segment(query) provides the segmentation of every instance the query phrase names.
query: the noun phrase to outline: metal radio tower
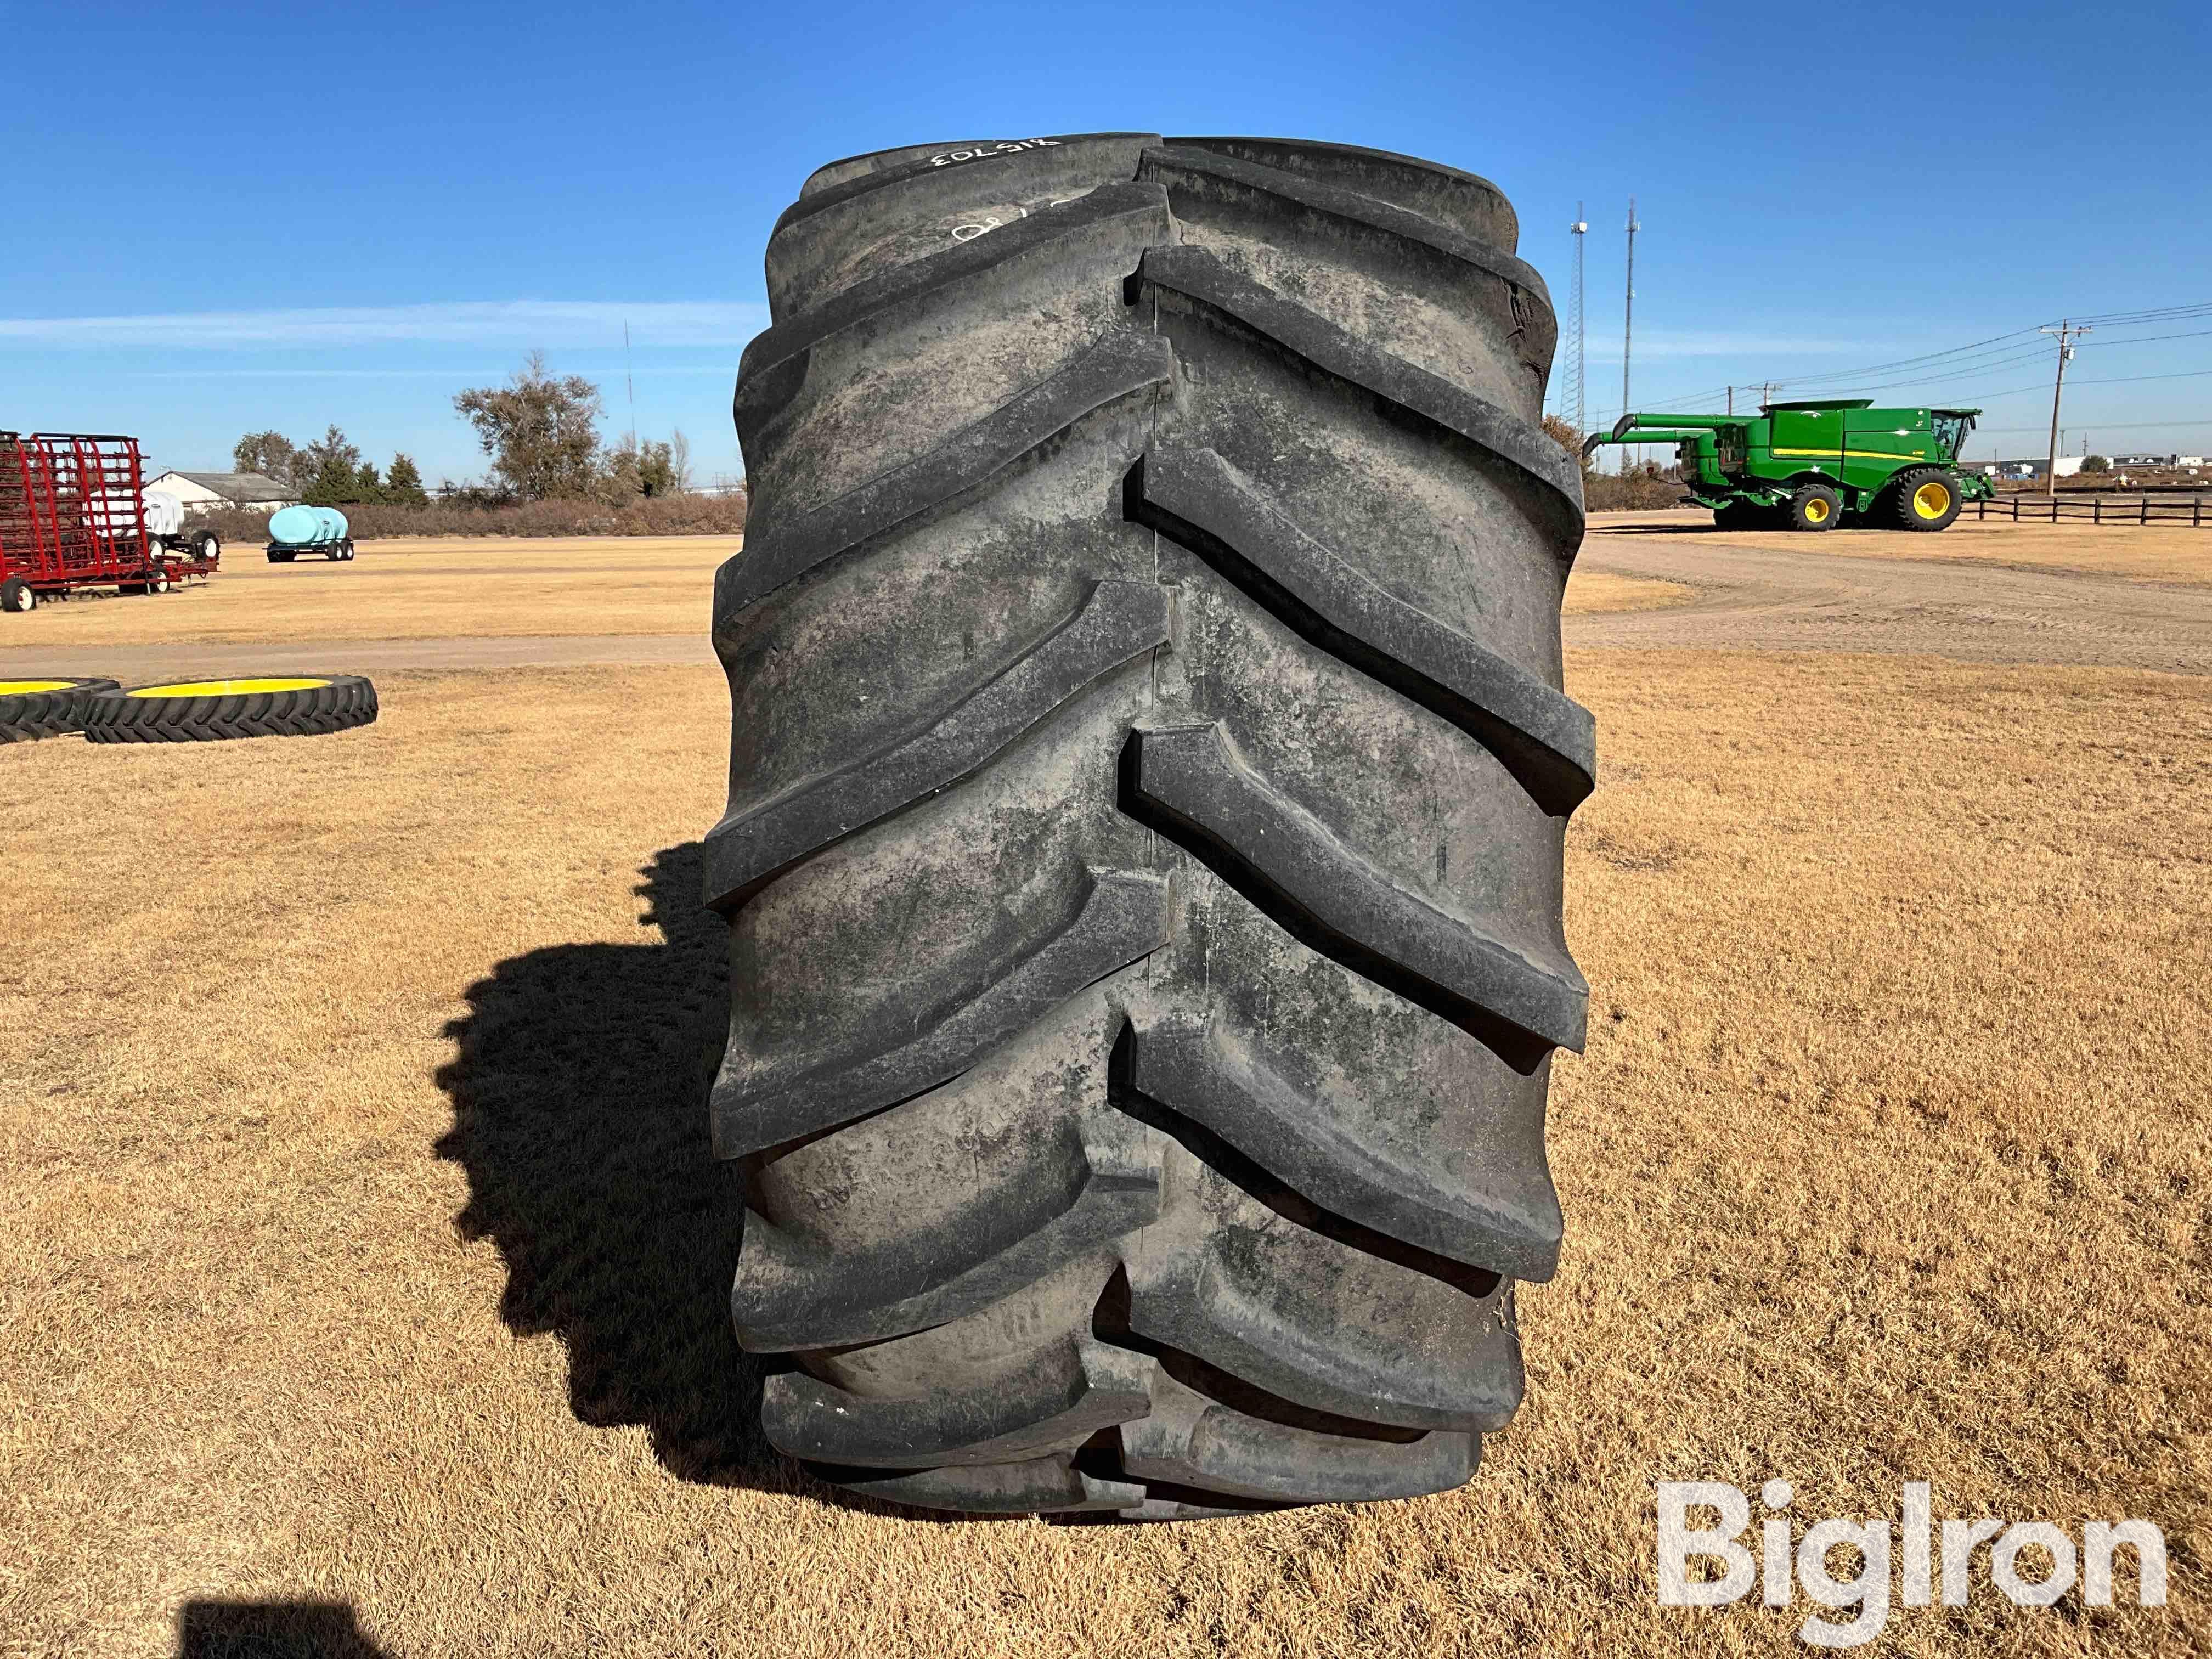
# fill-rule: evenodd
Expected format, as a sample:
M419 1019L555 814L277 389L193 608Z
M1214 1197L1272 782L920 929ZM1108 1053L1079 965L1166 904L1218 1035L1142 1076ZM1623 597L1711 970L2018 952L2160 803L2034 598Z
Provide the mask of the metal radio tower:
M1629 202L1626 226L1626 285L1624 335L1622 412L1625 416L1632 409L1630 385L1631 356L1632 344L1633 283L1634 241L1640 227L1635 215L1635 198L1632 196ZM1626 452L1624 452L1622 465L1624 471L1627 469Z
M1584 302L1584 240L1589 228L1582 203L1578 202L1577 220L1571 225L1574 250L1572 286L1568 347L1568 390L1564 403L1571 412L1570 420L1577 434L1587 435Z

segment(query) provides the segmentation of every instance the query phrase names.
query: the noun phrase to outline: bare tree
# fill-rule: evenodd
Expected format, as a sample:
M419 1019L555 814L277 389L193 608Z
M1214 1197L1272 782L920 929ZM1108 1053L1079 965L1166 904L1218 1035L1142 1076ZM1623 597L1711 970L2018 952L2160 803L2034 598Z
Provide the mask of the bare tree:
M679 428L672 429L669 447L672 475L671 493L689 494L692 488L690 447L687 438Z
M298 448L280 433L271 430L244 434L233 447L233 460L236 471L258 473L283 483L296 485L295 472L298 456Z
M483 453L493 458L493 472L510 493L526 500L587 496L600 488L604 471L597 423L602 407L599 387L579 375L556 379L548 374L543 351L533 351L507 386L469 389L455 396L455 409L476 427Z

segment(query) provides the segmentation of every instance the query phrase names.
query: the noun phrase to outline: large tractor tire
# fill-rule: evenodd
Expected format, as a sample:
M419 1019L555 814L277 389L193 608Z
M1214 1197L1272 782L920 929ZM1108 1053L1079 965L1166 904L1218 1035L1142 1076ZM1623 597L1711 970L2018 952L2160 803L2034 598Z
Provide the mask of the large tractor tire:
M0 678L0 743L33 740L82 731L93 698L118 690L118 682L106 678Z
M374 723L380 707L374 684L363 676L334 675L170 683L109 692L88 700L83 732L88 742L112 744L214 741L258 737L325 735Z
M1539 427L1555 323L1542 281L1513 256L1515 216L1486 180L1411 158L1322 143L1109 134L898 150L823 168L779 223L767 253L774 325L745 351L734 407L752 492L748 548L718 573L714 629L733 697L732 797L707 843L707 897L731 925L732 1027L711 1104L717 1153L747 1163L749 1205L732 1307L742 1344L780 1358L763 1406L769 1439L845 1488L907 1504L972 1512L1097 1510L1146 1521L1433 1492L1462 1486L1522 1393L1513 1285L1553 1274L1562 1230L1541 1133L1551 1050L1582 1044L1587 992L1562 937L1562 836L1594 778L1592 720L1562 694L1559 606L1583 524L1577 467Z
M1960 483L1956 476L1941 468L1925 468L1905 472L1893 484L1890 495L1891 511L1899 527L1911 531L1930 532L1944 530L1958 519L1964 501Z

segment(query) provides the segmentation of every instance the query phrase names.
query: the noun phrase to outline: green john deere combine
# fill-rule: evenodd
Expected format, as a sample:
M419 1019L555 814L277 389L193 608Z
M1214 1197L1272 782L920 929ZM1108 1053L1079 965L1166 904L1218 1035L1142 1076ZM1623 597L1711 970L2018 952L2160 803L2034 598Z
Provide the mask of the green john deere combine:
M1866 398L1771 403L1757 416L1632 413L1584 443L1584 457L1605 443L1674 444L1692 501L1712 510L1719 528L1825 531L1842 523L1918 531L1942 531L1956 520L1964 501L1990 498L1987 479L1955 471L1957 456L1980 410L1872 407Z

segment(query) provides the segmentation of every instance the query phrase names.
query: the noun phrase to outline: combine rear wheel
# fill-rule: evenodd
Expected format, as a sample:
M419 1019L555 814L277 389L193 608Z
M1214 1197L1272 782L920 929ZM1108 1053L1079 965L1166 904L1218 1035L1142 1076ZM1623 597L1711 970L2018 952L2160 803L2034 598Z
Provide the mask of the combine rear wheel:
M1541 1135L1550 1051L1582 1042L1586 993L1561 933L1565 817L1592 787L1592 722L1561 693L1559 603L1583 522L1577 469L1539 426L1555 325L1541 279L1513 256L1513 211L1485 180L1410 158L1315 143L1112 134L896 151L823 168L780 222L767 254L774 325L746 350L735 406L754 501L749 546L718 574L714 630L734 702L731 800L707 842L707 898L730 920L733 1022L711 1113L719 1155L746 1161L749 1206L732 1309L746 1347L789 1357L763 1401L769 1439L848 1489L910 1504L967 1511L1100 1510L1156 1520L1430 1492L1460 1486L1522 1392L1513 1283L1552 1275L1561 1231Z
M1933 532L1945 529L1957 519L1963 505L1957 477L1941 469L1919 469L1904 474L1894 485L1893 508L1899 526L1905 530Z

